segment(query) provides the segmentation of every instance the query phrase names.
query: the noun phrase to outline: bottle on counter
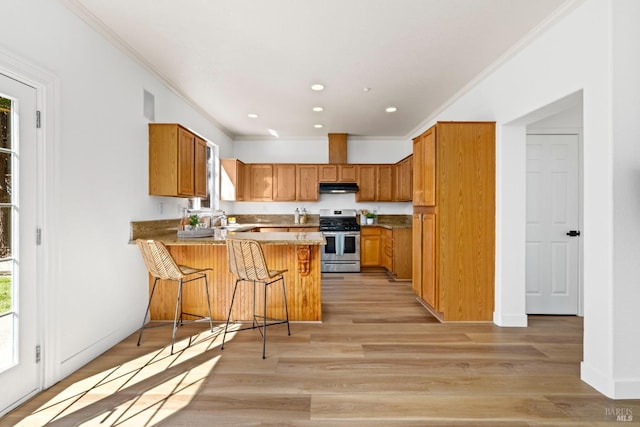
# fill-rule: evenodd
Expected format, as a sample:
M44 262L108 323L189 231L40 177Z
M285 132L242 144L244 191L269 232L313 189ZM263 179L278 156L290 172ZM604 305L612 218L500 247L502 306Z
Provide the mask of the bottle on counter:
M300 212L298 208L296 208L294 212L294 222L295 224L299 224L300 222Z
M300 215L300 222L301 224L305 224L307 221L307 215L306 208L302 208L302 211Z

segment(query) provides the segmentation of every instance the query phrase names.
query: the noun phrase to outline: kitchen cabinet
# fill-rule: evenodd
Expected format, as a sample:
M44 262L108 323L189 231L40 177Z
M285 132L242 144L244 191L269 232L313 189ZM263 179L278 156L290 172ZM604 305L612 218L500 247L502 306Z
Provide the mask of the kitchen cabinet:
M380 258L381 232L379 227L362 227L360 233L360 241L361 263L361 267L373 267L380 266Z
M318 182L358 182L359 190L355 196L356 202L374 202L411 201L411 156L396 164L276 164L244 163L237 159L221 159L221 200L244 201L319 201ZM206 150L202 153L206 157ZM399 199L398 194L403 194Z
M274 168L273 164L249 164L250 191L250 195L249 199L253 201L273 201L273 172Z
M495 122L439 122L414 141L414 179L418 174L423 176L414 181L413 254L413 290L441 321L492 321L494 306L495 234ZM421 173L418 166L421 162L431 164L435 172ZM417 195L419 191L423 192L419 199Z
M393 229L382 229L381 254L381 263L395 279L404 280L412 278L412 247L411 243L412 235L412 228L395 228Z
M237 159L228 159L220 159L221 172L220 185L220 196L221 200L230 201L242 201L246 200L248 182L246 170L246 165L241 161Z
M390 202L394 200L395 172L393 164L387 164L383 165L377 165L377 178L376 201L386 201Z
M436 134L435 126L413 140L413 206L434 206L436 195L436 146L435 142Z
M184 197L207 197L207 142L179 124L154 124L149 124L149 195Z
M397 280L406 280L412 278L412 247L411 243L412 233L412 228L397 228L391 229L383 227L361 227L361 266L373 267L382 266Z
M296 164L273 164L273 201L296 201Z
M339 165L338 169L339 173L339 177L338 178L339 182L357 182L357 168L355 164L349 165Z
M393 270L393 231L389 229L381 229L381 240L380 247L381 251L380 256L381 262L381 266L385 268L389 272Z
M356 202L365 201L377 201L377 189L378 185L377 172L377 165L369 165L361 164L357 166L357 181L359 189L355 197Z
M319 175L319 182L357 182L357 169L355 164L351 165L346 164L342 165L328 164L326 165L318 165Z
M440 311L439 301L437 300L436 285L436 244L435 237L436 229L435 214L431 213L413 214L413 237L412 242L413 252L412 283L414 292L425 302L437 311Z
M413 162L413 156L411 155L398 162L395 166L396 181L395 182L395 201L410 201L413 199L412 190L412 186L413 172L412 168Z
M316 201L319 199L318 182L318 166L311 164L308 165L304 164L298 164L296 167L296 200L301 201Z

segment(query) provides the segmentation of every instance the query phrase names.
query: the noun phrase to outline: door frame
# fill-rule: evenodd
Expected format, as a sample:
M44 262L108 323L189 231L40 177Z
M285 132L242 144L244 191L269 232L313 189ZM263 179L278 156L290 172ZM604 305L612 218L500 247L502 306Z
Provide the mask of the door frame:
M36 109L40 111L41 125L36 131L37 155L37 223L41 230L41 243L37 248L37 262L36 281L37 303L40 309L37 321L41 348L40 377L39 391L49 387L60 380L60 346L58 317L55 310L58 292L58 253L56 249L59 241L56 230L57 212L54 195L59 187L55 166L59 163L57 156L56 143L59 139L59 123L55 112L60 110L58 96L61 81L53 74L35 65L30 61L0 47L0 73L36 89ZM28 397L16 403L9 410L23 402Z
M583 156L583 128L536 128L530 129L527 125L526 132L526 138L530 135L577 135L578 139L578 189L579 193L578 198L578 229L583 231L583 217L584 211L583 207L584 193L583 167L584 163ZM578 302L577 316L584 317L584 286L583 279L584 273L583 262L583 249L584 240L581 238L578 243Z

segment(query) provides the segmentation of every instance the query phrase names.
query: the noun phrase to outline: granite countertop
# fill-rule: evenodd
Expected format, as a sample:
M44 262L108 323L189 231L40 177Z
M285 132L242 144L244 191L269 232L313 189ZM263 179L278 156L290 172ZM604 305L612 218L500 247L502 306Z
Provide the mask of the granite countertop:
M361 224L361 228L375 227L379 227L389 229L399 229L412 228L412 224L406 223L376 223L372 224Z
M153 239L161 241L167 245L224 245L226 236L233 237L254 239L266 244L288 244L325 245L326 241L322 233L315 230L319 227L319 217L311 214L305 224L294 224L292 215L235 215L238 224L230 224L225 228L217 228L214 236L204 237L178 237L177 232L180 220L178 219L135 221L131 221L129 243L134 243L137 238ZM373 227L379 227L387 229L403 229L412 227L411 216L401 215L379 215L377 224L361 224L362 228ZM262 232L258 233L249 231L258 228L310 228L310 232Z
M217 229L214 236L204 237L178 237L177 230L167 232L166 230L157 234L151 234L143 237L139 236L136 238L143 238L157 240L168 246L179 245L226 245L226 238L241 239L250 239L255 240L263 244L276 245L326 245L326 240L324 236L321 232L257 232L235 231L227 229ZM134 243L136 239L132 239L129 243Z
M377 218L376 223L372 224L361 224L361 227L379 227L387 229L399 229L412 228L412 215L390 215L380 214Z

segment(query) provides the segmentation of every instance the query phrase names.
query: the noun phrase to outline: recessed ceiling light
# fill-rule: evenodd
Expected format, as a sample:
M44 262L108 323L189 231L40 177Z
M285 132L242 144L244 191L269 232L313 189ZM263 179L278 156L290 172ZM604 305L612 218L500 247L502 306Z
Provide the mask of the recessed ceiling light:
M250 118L257 118L259 117L258 114L253 113L249 113L248 116Z
M317 91L321 91L325 89L325 86L322 84L313 84L311 87L312 90Z
M277 138L279 137L278 133L276 133L278 132L272 129L268 129L268 132L273 136Z
M390 113L392 112L396 112L397 110L397 108L395 107L389 107L385 109L385 111Z
M324 111L324 108L319 106L315 107L314 106L312 110L315 112L320 112Z
M364 87L363 90L364 92L368 92L372 89L368 87Z
M316 124L315 123L314 128L323 128L323 125L321 124Z

